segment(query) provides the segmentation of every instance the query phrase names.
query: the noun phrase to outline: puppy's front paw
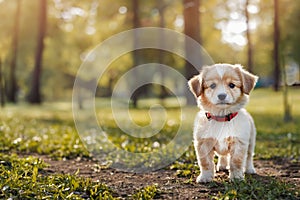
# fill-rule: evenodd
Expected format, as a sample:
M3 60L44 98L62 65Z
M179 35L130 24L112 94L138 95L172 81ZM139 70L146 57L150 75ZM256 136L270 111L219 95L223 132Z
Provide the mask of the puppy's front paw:
M230 175L229 176L231 181L236 180L244 180L244 175L242 170L237 170L235 171L230 171Z
M255 168L251 167L253 168L247 168L245 173L250 174L256 174L256 172Z
M210 172L206 172L205 174L205 172L201 172L201 174L197 177L196 182L199 183L204 183L211 182L213 180L214 174Z

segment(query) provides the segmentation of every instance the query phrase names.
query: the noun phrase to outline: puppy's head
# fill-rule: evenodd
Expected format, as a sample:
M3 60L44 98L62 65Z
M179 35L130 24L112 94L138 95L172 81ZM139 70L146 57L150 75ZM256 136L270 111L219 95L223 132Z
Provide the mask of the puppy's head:
M258 77L244 70L241 65L219 64L204 67L200 74L194 77L188 82L190 90L194 95L198 101L199 105L204 109L208 111L219 111L223 110L236 111L242 107L247 103L249 94L254 87L258 78Z

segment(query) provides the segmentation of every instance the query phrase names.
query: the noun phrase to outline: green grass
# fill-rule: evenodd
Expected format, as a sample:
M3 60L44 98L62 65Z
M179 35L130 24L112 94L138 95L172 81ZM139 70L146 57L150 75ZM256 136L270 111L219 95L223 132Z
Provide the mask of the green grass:
M4 152L16 152L46 154L58 159L63 158L75 158L89 155L87 151L86 151L77 134L73 124L66 122L64 124L64 120L57 117L55 115L51 116L42 116L36 117L36 112L33 116L29 114L31 112L29 107L28 110L22 109L25 113L15 113L11 115L9 114L3 119L3 115L1 116L0 131L0 149ZM48 113L50 111L43 111Z
M290 188L293 188L293 186L269 177L263 179L258 177L246 176L245 181L241 181L225 182L221 185L222 189L216 196L212 196L211 198L220 200L233 199L297 199L298 192Z
M300 91L299 89L294 89L290 90L290 96L289 101L291 105L291 111L293 119L291 122L284 122L284 111L282 93L280 92L274 92L271 90L262 89L258 89L253 92L250 102L247 108L253 117L257 128L257 134L256 153L257 158L264 158L266 159L274 157L283 157L295 159L300 160Z
M46 103L41 107L22 104L17 106L9 105L0 111L0 198L25 199L31 199L44 197L66 199L80 199L84 198L97 199L112 199L113 191L103 183L94 182L89 179L81 178L74 174L63 175L59 174L50 175L43 171L46 164L41 160L33 157L21 158L12 154L33 154L37 155L41 154L50 156L54 159L71 159L79 157L87 157L91 156L81 141L76 131L72 116L70 103L62 102L58 103ZM290 99L293 117L293 121L287 123L283 121L283 102L282 93L276 93L268 89L259 89L252 92L250 103L247 108L253 117L257 128L256 159L265 159L284 158L294 161L300 161L300 89L292 89ZM98 108L97 115L105 131L110 133L110 139L119 147L132 152L150 152L154 150L153 143L157 142L162 146L170 142L178 128L180 109L175 107L173 100L171 108L167 108L166 123L160 133L150 138L143 139L135 138L125 134L117 127L110 110L105 107L106 103L102 99L97 101ZM294 199L299 198L299 194L294 190L292 186L281 180L269 177L265 180L249 176L244 182L229 182L225 180L220 180L210 187L219 187L218 193L211 196L212 199ZM194 181L193 177L200 173L197 164L193 147L191 146L178 161L169 167L178 177L185 178L185 183L190 184ZM130 110L131 116L138 125L148 125L150 121L147 105L154 101L148 100L142 102L143 108ZM160 195L159 185L149 185L130 196L136 199L151 199ZM186 122L183 127L187 134L192 134L193 119L198 109L194 107L182 108L186 115Z
M85 198L96 199L113 199L111 191L106 185L98 182L92 182L91 179L86 179L78 177L74 173L73 175L67 174L63 174L47 175L43 170L46 165L43 161L37 158L30 157L26 158L19 158L15 155L6 156L6 155L0 154L0 195L0 199L81 199Z
M157 189L157 185L150 185L146 187L141 189L136 193L133 195L133 199L152 199L159 195L159 189Z

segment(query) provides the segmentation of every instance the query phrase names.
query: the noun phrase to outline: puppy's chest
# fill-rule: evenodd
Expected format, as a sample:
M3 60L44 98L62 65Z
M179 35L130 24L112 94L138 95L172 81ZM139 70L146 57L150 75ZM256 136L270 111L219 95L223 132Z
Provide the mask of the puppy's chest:
M205 128L205 125L202 130L198 132L198 141L200 138L200 141L206 142L206 140L213 140L213 149L219 154L223 155L228 154L232 146L237 142L245 140L243 133L241 133L241 131L240 127L236 127L232 124L229 122L220 123L220 122L213 123L214 122L207 124Z
M223 122L209 121L199 127L200 129L198 133L201 138L213 138L217 140L223 140L224 138L233 137L240 137L241 135L241 128L236 125L236 123L230 122Z
M235 138L239 141L245 144L249 142L251 127L250 121L244 113L241 110L236 117L230 121L224 122L220 122L213 120L208 120L204 112L199 112L195 120L194 129L194 140L210 139L214 140L218 144L220 149L226 149L226 145L227 146L231 144L227 142L229 138Z

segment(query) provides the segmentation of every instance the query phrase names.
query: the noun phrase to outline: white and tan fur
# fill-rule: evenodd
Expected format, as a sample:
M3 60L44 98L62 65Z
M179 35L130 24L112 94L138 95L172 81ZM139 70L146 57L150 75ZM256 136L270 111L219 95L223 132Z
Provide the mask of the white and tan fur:
M253 120L249 113L243 107L249 102L249 94L256 84L258 77L244 70L241 65L220 64L216 64L211 66L207 66L203 68L200 74L192 78L188 83L191 91L195 95L200 110L195 118L194 127L194 144L198 163L200 167L201 173L197 178L197 182L209 182L213 180L215 172L215 165L213 160L215 153L219 156L217 170L229 169L229 173L230 179L244 179L244 172L254 174L255 170L253 163L254 148L255 146L256 130ZM222 122L214 120L209 120L204 113L208 112L215 116L224 116L232 113L239 112L236 116L229 121Z

